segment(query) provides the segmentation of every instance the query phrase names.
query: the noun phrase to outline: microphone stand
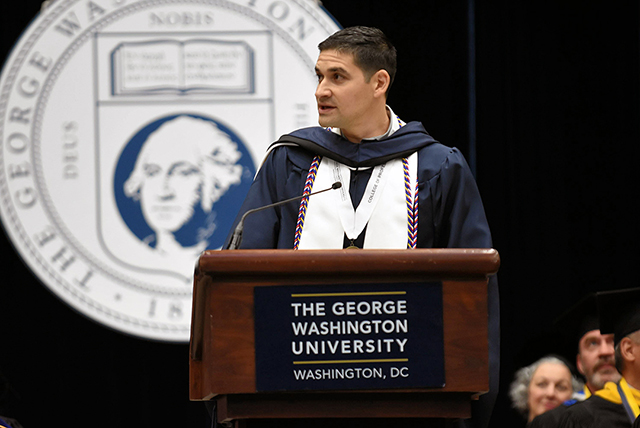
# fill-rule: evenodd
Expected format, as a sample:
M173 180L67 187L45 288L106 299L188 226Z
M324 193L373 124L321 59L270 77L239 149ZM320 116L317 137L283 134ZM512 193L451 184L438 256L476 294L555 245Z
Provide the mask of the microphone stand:
M249 210L244 213L235 229L230 243L228 249L233 250L238 249L241 243L245 218L249 215L262 210L282 205L291 202L322 193L324 192L342 187L342 182L335 182L329 188L308 194L291 198L271 204Z

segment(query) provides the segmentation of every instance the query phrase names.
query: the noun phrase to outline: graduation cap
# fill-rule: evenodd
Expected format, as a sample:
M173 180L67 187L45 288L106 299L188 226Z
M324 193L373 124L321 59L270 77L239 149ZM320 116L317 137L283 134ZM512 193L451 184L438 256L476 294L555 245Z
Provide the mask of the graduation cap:
M580 339L588 332L599 328L595 295L592 293L585 296L567 309L553 321L549 327L541 327L541 331L534 337L528 338L521 350L514 358L516 366L525 366L545 356L553 356L563 360L574 376L581 378L582 376L575 367L576 356L578 352Z
M590 293L577 302L558 317L554 322L555 328L563 334L566 342L570 344L572 350L577 350L580 340L587 332L600 329L599 325L598 310L594 293Z
M614 342L616 346L621 339L634 332L640 329L640 288L627 289L601 292L596 293L596 298L600 323L600 329L602 334L614 333Z

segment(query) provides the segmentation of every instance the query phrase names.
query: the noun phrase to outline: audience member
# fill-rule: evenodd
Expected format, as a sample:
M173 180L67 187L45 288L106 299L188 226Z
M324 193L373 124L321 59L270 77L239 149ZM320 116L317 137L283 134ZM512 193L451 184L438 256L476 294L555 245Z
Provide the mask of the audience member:
M560 406L535 418L530 424L530 428L545 428L556 427L560 417L567 407L588 398L595 392L603 388L606 382L611 381L616 382L620 379L620 375L615 366L613 334L602 334L599 328L599 323L595 298L595 294L589 294L559 317L555 323L557 328L565 331L564 339L571 344L572 351L567 351L567 355L575 351L577 345L576 365L579 373L583 375L586 381L583 390L574 394L575 400L566 401Z
M526 419L528 423L541 414L557 407L565 401L571 399L574 393L583 387L582 383L572 374L570 364L560 357L549 355L538 360L532 364L517 371L509 392L513 405Z
M630 427L638 425L640 394L640 288L595 293L600 323L600 331L604 334L614 333L615 356L616 366L622 377L618 382L607 382L603 389L594 393L589 399L568 408L562 415L558 424L559 428L605 428Z

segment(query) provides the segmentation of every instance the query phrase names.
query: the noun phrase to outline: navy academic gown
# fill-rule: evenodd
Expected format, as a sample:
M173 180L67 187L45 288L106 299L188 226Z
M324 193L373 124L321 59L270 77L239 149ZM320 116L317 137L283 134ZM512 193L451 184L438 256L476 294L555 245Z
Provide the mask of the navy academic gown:
M302 129L283 137L276 143L297 143L305 147L278 147L270 153L257 175L240 210L240 215L250 209L302 195L310 164L316 154L329 157L351 167L368 167L380 164L387 160L406 156L418 150L419 199L418 248L491 248L491 236L476 183L463 156L457 149L444 146L428 135L420 123L410 122L386 139L355 144L330 131L317 127ZM245 222L241 248L292 248L300 202L293 202L286 205L249 215ZM354 190L363 192L368 180L359 180ZM370 173L371 169L367 168L362 174Z
M410 122L385 139L364 141L359 144L352 143L335 133L321 127L304 128L283 136L275 144L294 144L277 147L271 151L260 169L236 218L232 231L242 215L248 210L302 195L310 165L315 155L326 156L353 168L363 168L352 173L350 191L355 208L362 196L373 166L418 152L418 183L419 195L417 248L492 248L491 235L475 180L460 150L446 146L433 139L419 122ZM300 202L293 202L286 205L253 213L246 217L240 249L292 249ZM489 412L478 416L478 420L488 420L498 389L499 357L499 308L497 280L494 275L489 284L489 311L491 392L482 396L483 403L474 414ZM225 249L229 244L232 234L230 232ZM358 240L363 243L363 235Z

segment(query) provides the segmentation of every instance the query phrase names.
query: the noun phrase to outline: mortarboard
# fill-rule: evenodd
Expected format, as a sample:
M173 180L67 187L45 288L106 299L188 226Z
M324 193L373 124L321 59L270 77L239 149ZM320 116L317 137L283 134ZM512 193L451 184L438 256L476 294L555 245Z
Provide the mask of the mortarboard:
M600 329L602 334L614 333L614 342L616 346L622 338L640 329L640 288L631 288L627 289L601 292L596 293L596 299L600 323Z
M595 294L590 293L568 309L555 320L554 324L559 329L563 331L572 339L573 343L577 344L584 334L593 330L599 329L599 322Z

